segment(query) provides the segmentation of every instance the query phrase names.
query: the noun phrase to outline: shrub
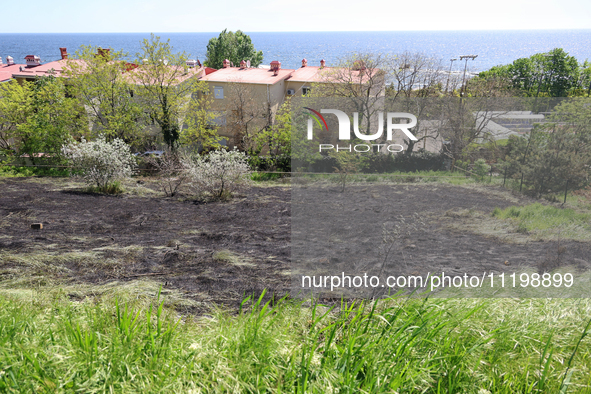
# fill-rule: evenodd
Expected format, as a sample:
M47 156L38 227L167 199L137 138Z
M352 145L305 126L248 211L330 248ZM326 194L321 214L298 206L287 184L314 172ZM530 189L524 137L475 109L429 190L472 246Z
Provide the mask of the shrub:
M170 150L160 157L151 156L145 159L146 163L148 164L158 172L158 184L166 196L170 197L174 196L181 191L183 187L189 179L189 168L186 164L190 161L185 156L185 155L177 151L170 151Z
M291 172L291 157L288 155L264 156L248 156L248 163L251 168L256 171L270 171L287 172Z
M199 193L208 192L213 199L218 199L222 200L230 198L233 194L247 187L251 184L251 170L247 161L247 156L243 153L236 150L229 151L223 150L211 151L207 156L199 156L194 160L186 162L192 187Z
M488 165L485 160L481 158L481 159L476 160L474 164L473 170L476 175L482 179L483 179L490 170L491 166Z
M463 170L467 170L469 166L469 162L460 160L456 160L455 165L455 167Z
M74 172L79 173L89 186L96 187L95 191L104 192L111 190L120 190L120 188L115 188L109 187L115 182L130 177L137 165L134 156L131 154L129 145L119 139L115 139L108 143L102 135L94 141L87 141L83 138L80 143L71 143L62 147L62 151L66 157L70 160L74 168Z
M275 173L253 172L250 177L251 180L257 182L272 181L279 180L283 178L283 174Z
M418 151L411 154L399 154L395 155L395 170L403 172L430 171L441 171L446 169L446 155L439 153L435 153L424 151Z
M123 187L119 181L114 181L103 187L89 186L86 190L87 192L92 193L103 193L113 195L120 194L124 192L124 188Z

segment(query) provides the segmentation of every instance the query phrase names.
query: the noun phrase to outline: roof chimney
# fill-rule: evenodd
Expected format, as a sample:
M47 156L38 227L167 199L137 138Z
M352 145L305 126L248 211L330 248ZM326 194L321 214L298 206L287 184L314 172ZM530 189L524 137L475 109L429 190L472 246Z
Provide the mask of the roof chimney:
M358 60L353 63L353 70L358 71L362 71L366 69L364 61L360 60Z
M139 67L138 66L138 65L134 63L125 63L126 70L127 72L132 70Z
M9 56L7 56L6 61L7 61L7 65L14 65L14 62L13 57Z
M230 67L230 60L228 59L224 59L223 62L223 68L226 68Z
M110 54L110 50L109 48L105 49L101 48L98 48L98 51L97 56L101 56L105 58L109 58Z
M3 64L2 57L0 57L0 65L2 65Z
M195 68L197 65L197 60L191 59L190 59L186 61L186 65L190 68Z
M270 70L273 71L274 75L278 75L278 73L281 68L281 62L275 60L270 63Z
M320 59L320 64L321 68L324 68L326 63L324 59L322 59L321 61Z
M302 68L307 66L307 59L304 58L302 61L302 66L301 66Z
M60 50L61 57L62 61L64 59L68 59L68 55L67 50L65 47L61 47L59 48Z
M244 69L247 68L247 64L245 60L241 60L240 65L240 69Z
M40 60L39 56L35 55L27 55L25 58L27 67L32 67L39 66L40 64Z

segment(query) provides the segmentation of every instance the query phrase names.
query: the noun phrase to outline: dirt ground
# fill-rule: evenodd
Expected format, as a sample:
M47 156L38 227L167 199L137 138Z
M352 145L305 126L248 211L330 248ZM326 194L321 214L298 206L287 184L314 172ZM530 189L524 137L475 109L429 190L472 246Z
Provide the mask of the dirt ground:
M224 305L234 309L246 295L258 295L265 288L269 294L283 295L290 291L292 247L292 192L289 186L257 186L229 202L201 203L191 199L165 198L150 181L132 186L125 195L109 196L83 192L83 185L64 178L0 178L0 286L41 286L48 281L54 284L80 283L93 285L149 279L160 282L165 289L173 289L201 305ZM585 269L591 266L591 246L587 243L564 240L533 242L523 235L504 231L505 238L498 234L479 234L470 228L470 223L488 217L494 208L531 203L499 188L475 188L434 183L430 184L396 184L354 185L339 194L332 185L293 193L295 215L305 209L307 218L327 218L325 201L330 201L344 212L355 212L362 202L382 220L377 232L375 222L365 220L352 227L349 214L332 217L329 232L324 225L307 223L302 236L301 220L294 228L294 248L297 256L305 259L295 270L315 269L325 260L352 270L370 270L369 261L359 256L366 248L380 254L383 231L389 232L393 248L385 268L391 274L422 274L427 270L444 270L452 274L505 270L508 265L534 267L541 271L568 262ZM332 250L328 255L323 244L310 238L330 241ZM43 223L43 230L30 229L32 223Z
M81 192L82 185L60 186L61 180L11 178L0 180L0 275L5 279L14 279L19 263L22 274L35 275L37 270L45 270L47 275L64 283L79 282L99 284L111 281L127 281L147 278L159 281L167 288L175 288L190 298L206 303L233 306L246 295L259 294L263 288L272 293L284 293L289 285L290 193L288 187L253 188L244 196L227 203L197 203L191 200L183 201L149 193L145 196L128 195L110 196ZM41 266L31 263L32 257L40 255L35 261L43 261L43 254L64 257L58 263L63 267L54 273L45 265ZM43 230L31 230L31 223L43 223ZM24 256L21 260L13 257Z
M348 186L342 194L337 187L328 185L311 185L294 188L292 192L292 258L294 262L294 282L303 275L323 276L328 275L375 275L383 279L388 276L430 275L471 276L529 271L541 274L568 267L576 277L591 268L591 244L561 238L559 231L546 239L539 239L533 234L520 234L516 225L509 221L493 218L491 214L495 207L503 209L510 206L531 204L536 201L498 187L474 186L457 186L433 183L429 184L373 184ZM374 290L354 289L341 291L346 295L373 296L398 290L387 288ZM476 289L469 296L486 296L491 294ZM542 292L539 296L558 296L549 289L546 295ZM308 290L315 290L312 285Z

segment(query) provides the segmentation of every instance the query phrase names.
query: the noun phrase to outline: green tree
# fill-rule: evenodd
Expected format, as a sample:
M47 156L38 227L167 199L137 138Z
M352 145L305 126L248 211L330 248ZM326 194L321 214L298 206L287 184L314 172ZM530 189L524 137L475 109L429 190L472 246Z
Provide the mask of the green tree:
M586 61L579 65L579 78L577 86L573 96L584 96L588 97L591 96L591 62Z
M252 67L257 67L263 62L263 52L255 49L250 37L238 29L235 33L224 29L217 38L210 39L208 43L205 64L206 66L218 69L222 68L224 59L230 60L234 65L238 66L242 60L250 61Z
M544 55L543 53L541 61L543 69L548 71L544 75L543 82L543 86L550 97L566 97L576 85L578 79L579 65L576 58L567 54L562 48L557 48Z
M15 80L0 84L0 152L10 156L17 153L20 144L19 131L19 127L26 123L28 115L30 114L32 103L32 97L30 84L20 84Z
M530 140L526 138L513 135L510 135L508 141L502 159L497 162L497 167L502 168L503 172L504 182L508 179L517 178L522 178L522 171L529 149L529 145Z
M210 110L212 96L209 92L207 84L203 83L198 83L195 87L197 92L193 94L193 99L189 102L185 117L183 121L184 125L180 134L180 142L184 145L191 146L198 150L208 150L220 148L218 130L218 125L215 123L216 113Z
M152 121L160 127L164 141L173 151L178 145L184 120L187 116L188 111L192 108L191 102L199 91L203 91L205 82L196 80L198 70L187 67L186 62L188 56L184 53L174 53L169 41L163 42L159 37L152 34L150 39L144 39L142 43L142 51L138 53L136 63L141 66L129 72L130 79L137 87L136 94L141 105Z
M503 65L501 66L495 66L488 70L479 73L477 77L470 79L467 83L467 91L469 96L474 97L509 97L522 96L523 94L513 85L513 78L511 73L512 65Z
M557 124L549 124L531 137L533 141L523 169L525 183L530 185L538 196L549 193L557 193L566 188L576 190L588 184L590 155L589 145L580 145L580 140L569 129Z
M564 101L555 107L555 112L549 117L552 122L536 126L532 132L526 137L512 139L509 146L508 161L513 164L511 169L515 177L521 177L522 184L529 188L539 196L549 193L558 193L564 190L575 190L588 185L591 172L591 111L588 99L576 98Z
M1 144L4 151L13 154L19 155L28 154L34 162L36 154L43 153L56 157L60 156L62 144L69 140L72 135L79 133L87 127L87 121L84 110L76 98L70 97L64 84L64 80L50 76L37 79L33 82L26 82L21 85L14 81L0 85L0 124Z
M96 47L88 46L83 46L76 53L77 60L68 61L65 73L70 77L69 84L71 85L73 94L84 104L91 122L95 133L104 135L108 141L118 137L130 145L141 139L141 129L143 113L139 104L133 96L134 92L133 86L126 77L126 73L132 65L123 60L127 55L121 51L106 51Z
M526 58L518 58L511 65L497 66L480 73L474 81L492 80L505 81L510 81L513 87L526 96L533 97L547 96L552 97L565 97L574 93L575 89L580 86L583 81L580 77L581 67L575 57L569 55L561 48L556 48L546 53L539 53Z
M291 154L291 131L292 127L291 106L291 102L288 98L280 107L275 115L273 124L257 133L254 138L256 146L254 154L258 154L267 152L270 158L272 168L275 169L279 167L288 167L287 163Z

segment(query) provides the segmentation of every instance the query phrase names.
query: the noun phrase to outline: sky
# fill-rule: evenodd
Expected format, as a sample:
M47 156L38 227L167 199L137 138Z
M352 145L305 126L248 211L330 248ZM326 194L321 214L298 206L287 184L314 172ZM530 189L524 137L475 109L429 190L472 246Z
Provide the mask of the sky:
M293 0L289 1L235 0L103 0L99 1L77 0L29 0L24 4L18 1L4 2L1 8L0 33L151 32L218 32L224 29L252 32L287 31L385 31L408 30L498 30L527 29L591 29L591 1L587 0L459 0L449 1L435 0L413 1L377 0Z

